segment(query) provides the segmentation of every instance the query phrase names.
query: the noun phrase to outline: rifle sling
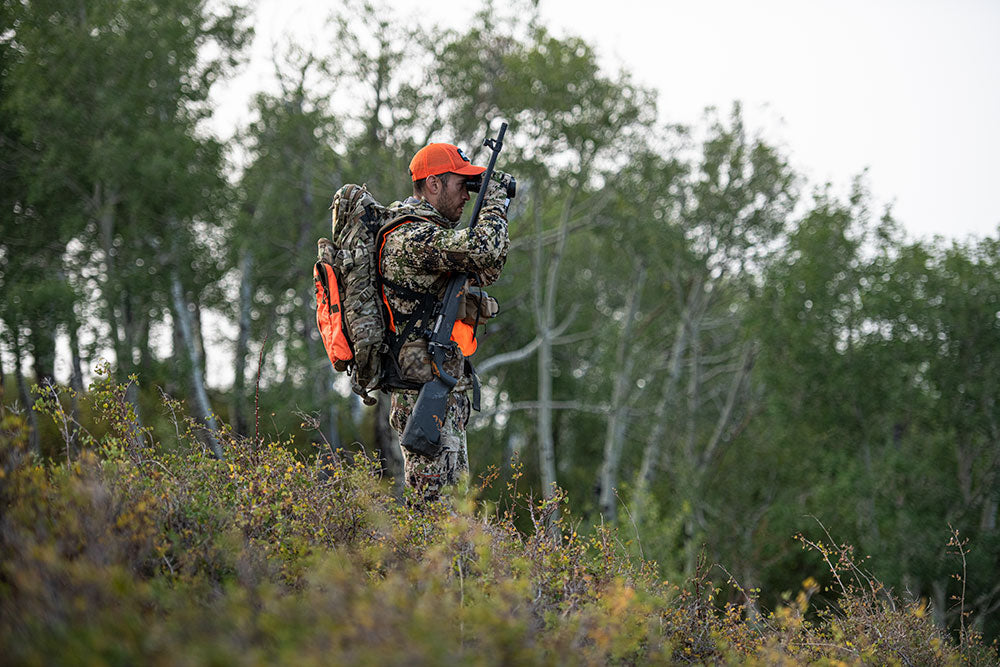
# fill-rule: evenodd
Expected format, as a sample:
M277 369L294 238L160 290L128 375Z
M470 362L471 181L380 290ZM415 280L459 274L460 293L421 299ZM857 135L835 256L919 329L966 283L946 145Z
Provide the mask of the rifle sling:
M418 305L414 311L408 314L402 314L396 319L405 321L405 325L402 331L398 334L391 331L387 332L389 340L388 366L384 372L383 386L392 388L411 389L418 389L424 384L403 379L398 357L402 347L407 341L419 322L425 322L431 316L436 305L436 300L432 294L426 293L419 293L399 285L383 280L383 283L393 289L398 288L411 294L408 298L415 298L419 300Z
M473 389L472 408L479 413L481 405L481 388L479 380L474 367L470 359L466 357L464 360L464 372L472 378Z

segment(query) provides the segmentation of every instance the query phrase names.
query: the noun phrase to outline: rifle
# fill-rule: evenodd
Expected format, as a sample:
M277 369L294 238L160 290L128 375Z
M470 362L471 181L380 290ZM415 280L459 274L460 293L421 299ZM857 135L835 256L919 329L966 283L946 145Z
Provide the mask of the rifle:
M432 326L428 332L428 350L430 354L433 378L421 386L417 400L401 437L401 445L411 451L432 458L436 457L442 452L441 433L446 415L448 394L459 380L444 371L444 363L448 352L456 348L456 344L450 340L452 327L458 316L458 311L467 290L468 273L455 273L449 280ZM478 193L471 217L470 229L476 224L503 140L508 125L505 121L501 126L496 139L485 139L484 146L491 148L492 152L487 168L478 184L466 182L471 191L475 187ZM512 197L514 192L507 192Z

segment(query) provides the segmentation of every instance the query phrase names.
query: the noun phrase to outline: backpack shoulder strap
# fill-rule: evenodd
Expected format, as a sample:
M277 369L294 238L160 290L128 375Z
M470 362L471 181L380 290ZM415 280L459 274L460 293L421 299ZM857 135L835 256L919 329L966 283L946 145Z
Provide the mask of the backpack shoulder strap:
M375 241L376 254L375 259L376 273L381 286L387 286L399 293L404 298L414 300L421 300L427 293L417 291L391 280L386 279L382 272L382 261L384 248L387 236L405 224L416 222L428 222L432 224L437 224L433 220L414 214L404 214L389 221L378 230Z
M420 299L425 293L413 290L394 281L387 280L382 273L382 259L385 242L387 236L405 224L413 222L429 222L436 225L433 220L413 214L405 214L389 221L378 230L375 243L376 251L376 272L381 283L400 293L404 298L416 300Z
M403 344L408 340L419 322L428 322L437 305L438 301L435 293L418 291L398 283L386 279L382 273L382 257L386 237L405 224L413 222L429 222L436 225L433 220L413 214L405 214L391 220L380 228L376 237L376 273L379 284L378 289L387 315L386 319L390 330L386 332L389 345L386 383L390 386L413 389L417 388L421 385L403 380L398 365L398 356ZM404 298L418 302L414 311L398 318L403 326L401 332L397 327L397 318L390 306L383 289L387 286Z

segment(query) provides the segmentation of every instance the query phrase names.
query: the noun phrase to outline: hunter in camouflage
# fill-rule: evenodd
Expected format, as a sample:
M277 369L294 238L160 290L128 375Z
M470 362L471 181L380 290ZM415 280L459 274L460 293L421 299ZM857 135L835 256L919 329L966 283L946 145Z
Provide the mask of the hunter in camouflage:
M414 216L421 219L404 224L385 236L380 265L386 301L395 317L401 319L414 312L420 304L419 295L429 293L440 299L451 272L467 272L473 283L462 320L469 324L483 321L497 314L497 302L479 288L495 282L505 263L509 242L506 214L508 202L505 188L511 177L495 170L491 183L481 185L487 189L476 227L455 229L470 195L465 184L467 178L481 174L485 168L473 166L459 149L449 144L431 144L417 153L409 167L414 185L413 196L389 206L393 217ZM467 373L463 351L456 348L445 363L445 371L460 379L449 396L447 413L441 434L444 450L435 460L403 449L405 484L415 490L425 500L436 500L444 486L457 484L469 472L465 429L470 415L469 389L473 387L473 378ZM423 326L414 328L399 353L399 373L404 380L423 384L433 376ZM414 389L391 389L390 426L401 436L419 393ZM474 346L465 346L465 355L474 351Z

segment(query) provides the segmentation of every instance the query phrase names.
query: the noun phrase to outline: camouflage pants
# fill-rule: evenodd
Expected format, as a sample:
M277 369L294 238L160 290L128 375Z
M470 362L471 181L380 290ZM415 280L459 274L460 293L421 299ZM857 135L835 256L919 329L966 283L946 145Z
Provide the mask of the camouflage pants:
M420 497L429 502L439 499L442 487L456 484L468 474L466 427L470 414L470 402L466 392L454 392L448 395L447 412L441 434L444 450L434 459L401 448L404 461L404 472L405 484L415 490ZM396 390L391 392L389 423L400 438L415 404L418 394L413 391Z

